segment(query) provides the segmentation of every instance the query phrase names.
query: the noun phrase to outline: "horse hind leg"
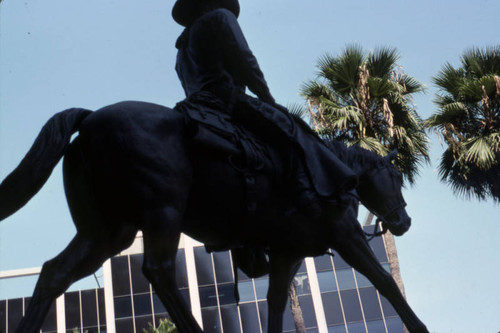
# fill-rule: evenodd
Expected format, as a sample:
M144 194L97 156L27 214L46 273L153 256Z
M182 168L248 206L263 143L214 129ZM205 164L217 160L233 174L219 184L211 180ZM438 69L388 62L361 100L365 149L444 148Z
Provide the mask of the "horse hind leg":
M175 261L180 234L180 229L181 215L177 209L168 207L148 211L143 230L144 244L144 254L143 273L152 284L157 294L169 313L180 332L187 333L197 333L202 331L178 290L175 277Z
M25 315L21 321L15 332L18 333L30 333L39 332L46 315L55 299L68 289L70 285L78 280L95 272L103 263L108 258L117 250L115 249L110 249L106 239L97 239L91 236L77 234L67 247L57 256L43 265L41 273L37 282L33 296ZM129 232L128 237L122 238L123 249L132 242L135 236L135 232Z
M377 290L391 303L409 331L412 333L428 333L426 326L422 323L410 307L405 299L396 283L392 277L383 267L379 262L370 247L360 226L356 226L352 233L343 235L340 231L336 236L335 249L347 263L370 280Z

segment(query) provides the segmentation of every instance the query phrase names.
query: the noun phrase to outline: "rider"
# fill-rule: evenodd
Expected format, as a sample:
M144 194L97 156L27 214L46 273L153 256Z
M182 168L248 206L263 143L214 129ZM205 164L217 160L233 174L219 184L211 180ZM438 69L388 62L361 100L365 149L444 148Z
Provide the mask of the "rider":
M173 20L186 28L175 43L178 50L176 70L186 94L187 99L177 105L176 109L191 108L208 108L227 113L244 121L244 126L266 138L266 129L270 129L295 147L294 172L299 207L309 214L316 216L320 213L319 197L329 198L335 195L344 193L352 189L357 184L357 179L353 172L338 159L311 131L297 124L285 108L277 104L271 94L256 59L249 48L237 20L240 10L238 0L177 0L172 11ZM245 87L253 92L259 99L245 95Z

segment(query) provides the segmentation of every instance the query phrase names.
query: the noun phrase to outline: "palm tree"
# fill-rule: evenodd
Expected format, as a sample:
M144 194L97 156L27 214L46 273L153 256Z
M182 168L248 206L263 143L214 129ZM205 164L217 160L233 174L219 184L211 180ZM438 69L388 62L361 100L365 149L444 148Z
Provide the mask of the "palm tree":
M413 94L424 91L424 86L411 76L406 75L397 62L399 58L398 52L391 48L381 48L369 53L364 52L360 46L348 46L339 56L325 55L318 61L318 79L304 83L300 93L307 99L309 112L313 127L323 136L342 141L348 146L357 145L381 155L385 155L395 148L399 152L396 164L408 182L413 185L420 164L428 159L428 140L423 129L423 122L418 115L412 100Z
M439 170L441 180L450 185L455 193L484 199L490 197L500 202L500 46L482 49L474 48L463 53L461 60L461 66L455 68L449 63L445 64L439 74L434 78L434 82L440 90L436 97L435 102L439 110L425 121L425 125L436 130L447 145L447 150L442 154Z
M166 319L160 320L159 326L155 329L151 323L149 323L148 329L143 329L143 333L178 333L178 330L175 324L169 320L165 318Z

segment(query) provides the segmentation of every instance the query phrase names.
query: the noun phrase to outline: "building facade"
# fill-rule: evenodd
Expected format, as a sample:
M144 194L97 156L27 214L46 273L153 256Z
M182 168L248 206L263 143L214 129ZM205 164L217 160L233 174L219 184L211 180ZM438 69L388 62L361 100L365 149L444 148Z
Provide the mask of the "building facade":
M104 287L95 289L69 292L59 297L50 310L41 332L54 333L73 332L75 328L80 332L97 333L142 333L149 323L157 326L160 320L169 316L165 308L142 273L142 239L140 234L133 246L122 254L107 261L103 267ZM257 333L266 332L267 322L267 296L268 278L249 279L242 271L238 272L238 290L241 301L236 305L234 290L234 276L230 251L207 253L203 245L187 237L182 236L176 260L176 278L179 289L196 319L207 333ZM365 277L356 272L337 255L331 253L318 257L305 259L294 280L307 332L338 333L397 333L404 332L402 322L386 299L380 295ZM23 315L30 298L0 300L0 333L12 333ZM385 236L373 239L370 244L380 262L389 272L397 266L397 259L387 250L391 240ZM296 332L290 307L287 306L284 318L284 332ZM4 272L0 277L16 276L12 273Z

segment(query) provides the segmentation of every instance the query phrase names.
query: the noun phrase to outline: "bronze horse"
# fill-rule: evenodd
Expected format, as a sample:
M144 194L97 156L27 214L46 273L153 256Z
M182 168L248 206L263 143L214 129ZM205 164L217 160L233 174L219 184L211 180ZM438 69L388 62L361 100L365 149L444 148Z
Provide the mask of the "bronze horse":
M321 255L332 247L353 267L368 278L393 306L410 332L428 332L425 326L412 311L392 278L377 261L356 218L359 200L382 220L384 225L396 235L405 233L411 224L401 192L402 178L388 159L359 149L347 148L333 142L327 143L359 175L359 186L346 205L340 205L334 200L322 202L322 216L311 221L294 208L285 184L266 174L259 174L252 180L258 184L257 209L249 214L244 176L224 159L215 157L193 146L187 133L185 119L181 113L162 106L140 102L122 102L93 112L82 109L70 109L54 115L42 129L33 146L19 165L0 185L0 220L5 219L26 204L40 189L61 157L65 156L63 168L65 191L77 234L64 251L44 264L30 304L16 332L21 333L38 332L53 301L74 282L94 272L104 261L130 246L138 230L142 230L144 241L144 260L143 271L181 332L202 332L177 289L175 279L175 259L179 238L182 232L215 249L265 249L269 256L268 333L282 332L282 316L286 304L288 287L303 257ZM78 136L71 142L72 134L78 131Z

